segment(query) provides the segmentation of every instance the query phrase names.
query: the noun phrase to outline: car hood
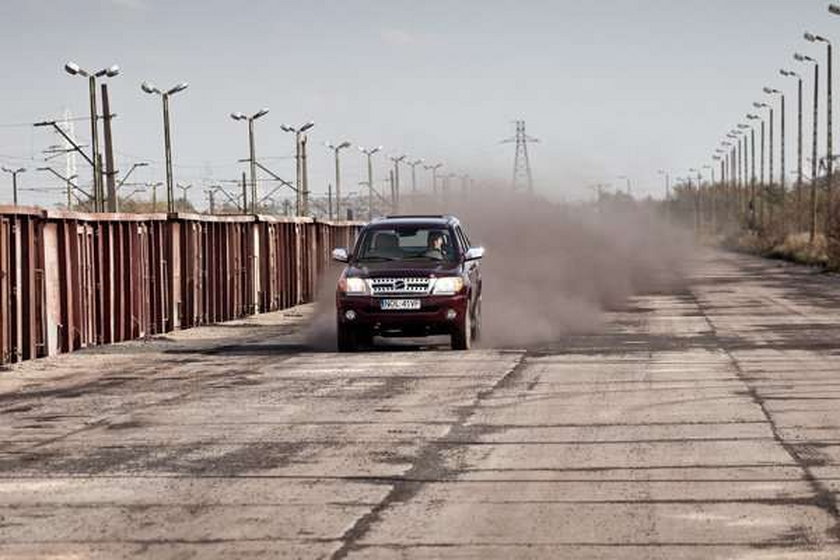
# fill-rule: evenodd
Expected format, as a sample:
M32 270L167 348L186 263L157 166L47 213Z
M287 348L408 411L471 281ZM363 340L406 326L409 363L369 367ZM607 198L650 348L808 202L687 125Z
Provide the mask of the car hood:
M394 261L384 261L369 263L353 263L347 266L346 276L351 277L375 278L380 277L422 277L455 275L460 274L460 264L447 261L420 261L416 262Z

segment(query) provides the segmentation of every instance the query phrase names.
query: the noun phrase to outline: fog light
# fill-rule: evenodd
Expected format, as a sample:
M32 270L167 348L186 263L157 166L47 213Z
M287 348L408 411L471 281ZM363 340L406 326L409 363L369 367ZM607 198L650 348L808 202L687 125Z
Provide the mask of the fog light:
M356 319L357 315L355 311L351 309L352 310L347 310L344 315L347 320L352 321Z
M457 316L457 312L453 309L448 309L445 316L447 320L454 320Z

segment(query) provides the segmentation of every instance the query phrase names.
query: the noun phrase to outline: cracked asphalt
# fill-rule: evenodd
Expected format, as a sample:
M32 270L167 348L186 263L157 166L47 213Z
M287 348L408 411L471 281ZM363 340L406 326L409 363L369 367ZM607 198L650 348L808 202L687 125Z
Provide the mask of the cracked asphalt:
M483 349L459 354L434 343L422 348L412 341L387 343L374 352L346 355L308 350L302 331L312 309L302 308L174 334L153 341L122 344L24 364L0 373L0 558L407 558L840 559L840 279L808 269L710 250L700 256L689 286L637 297L609 315L605 330L527 349Z

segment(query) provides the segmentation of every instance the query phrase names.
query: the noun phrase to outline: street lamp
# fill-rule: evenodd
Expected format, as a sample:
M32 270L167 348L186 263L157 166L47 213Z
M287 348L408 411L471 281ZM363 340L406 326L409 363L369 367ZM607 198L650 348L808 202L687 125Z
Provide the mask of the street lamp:
M26 168L21 167L16 169L13 169L2 166L2 170L12 175L13 204L13 206L18 206L18 195L17 176L18 174L26 172Z
M351 147L351 143L349 141L345 141L337 145L334 145L330 143L325 144L327 148L333 150L335 162L335 187L336 215L338 220L341 220L341 200L340 163L339 152L343 149Z
M829 195L831 191L831 187L833 170L833 146L832 123L832 64L833 60L832 49L832 43L825 37L807 32L802 36L809 42L821 42L826 44L827 48L827 68L826 72L827 92L826 111L827 143L827 172ZM831 11L831 6L828 10Z
M818 104L819 98L818 94L819 74L819 64L816 59L806 55L796 53L793 58L799 62L806 62L814 64L813 119L812 138L811 177L811 182L809 228L809 241L813 244L816 234L817 204L817 152L818 130Z
M412 192L416 192L417 188L416 187L416 166L421 164L425 161L422 159L415 160L406 162L411 168L412 172Z
M364 148L360 146L359 149L367 158L367 171L368 179L367 183L368 187L368 221L372 220L373 216L373 195L374 191L373 180L372 156L381 150L382 146L371 148Z
M801 206L802 172L802 141L803 123L802 100L802 91L803 83L801 75L796 72L784 69L780 69L780 75L787 77L792 77L797 79L797 158L796 210L797 222L799 218ZM796 226L801 227L800 222Z
M98 138L98 115L96 99L96 79L103 77L114 77L118 75L120 70L118 65L114 65L96 72L89 72L83 69L77 64L73 62L67 62L64 67L65 71L69 74L88 78L91 128L94 203L96 211L104 211L104 191L102 181L102 174Z
M399 207L399 192L400 188L399 181L399 164L406 159L407 155L404 154L399 156L390 156L389 158L394 164L394 174L392 198L392 204L397 211Z
M780 133L781 137L780 158L780 177L782 193L784 193L785 187L785 97L783 92L777 89L769 87L763 87L764 94L773 95L780 95ZM769 145L770 153L769 157L770 173L770 186L773 187L773 154L774 126L772 109L771 107Z
M141 83L141 90L148 94L159 95L162 99L164 127L165 158L166 172L167 212L174 212L175 205L171 150L170 122L169 109L169 97L188 88L188 82L181 83L165 91L161 90L153 84L148 82Z
M435 195L437 192L437 170L443 166L443 163L439 163L432 165L423 165L424 169L432 171L432 191Z
M262 108L251 116L247 116L240 112L235 112L230 114L231 118L238 121L247 121L248 125L249 143L249 154L250 174L252 206L251 210L255 215L257 212L257 200L258 196L257 189L256 166L254 127L254 121L269 113L268 108Z
M296 198L297 214L300 216L308 214L308 198L309 194L307 182L307 174L305 158L305 141L302 141L302 135L316 124L312 120L297 128L293 127L284 124L280 127L283 131L295 134L296 154L296 185L297 193Z

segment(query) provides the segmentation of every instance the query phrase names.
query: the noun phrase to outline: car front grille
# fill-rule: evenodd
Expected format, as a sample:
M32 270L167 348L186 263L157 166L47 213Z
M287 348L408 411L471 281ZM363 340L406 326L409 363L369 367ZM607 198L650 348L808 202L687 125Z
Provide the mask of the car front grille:
M431 284L430 278L416 277L409 278L375 278L367 279L372 296L392 296L396 295L413 296L420 296L429 295Z

